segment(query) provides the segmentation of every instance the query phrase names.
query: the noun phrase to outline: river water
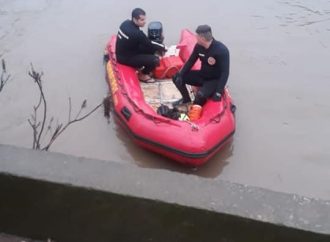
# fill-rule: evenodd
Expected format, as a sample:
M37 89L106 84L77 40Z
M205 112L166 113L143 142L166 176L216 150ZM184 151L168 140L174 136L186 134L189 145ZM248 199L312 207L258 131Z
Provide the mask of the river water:
M214 36L229 47L231 54L231 72L228 84L237 108L237 130L233 141L203 167L196 169L181 167L157 155L145 151L135 146L121 129L113 122L107 123L100 109L87 119L68 128L51 147L52 151L158 169L165 169L192 174L212 179L222 179L284 192L288 192L330 200L330 151L329 138L330 104L328 100L330 87L330 0L324 0L287 0L221 1L212 0L198 1L169 1L57 0L0 0L0 58L6 59L7 67L12 77L0 95L0 143L28 147L32 147L32 131L27 121L38 99L37 87L27 74L31 63L44 74L43 83L50 116L55 116L55 122L65 122L68 117L68 98L71 97L73 114L79 109L82 100L87 99L87 110L98 104L107 93L102 56L105 44L123 20L129 18L132 9L139 6L147 11L147 21L158 20L163 23L166 45L178 43L180 29L187 28L193 31L199 23L212 25Z

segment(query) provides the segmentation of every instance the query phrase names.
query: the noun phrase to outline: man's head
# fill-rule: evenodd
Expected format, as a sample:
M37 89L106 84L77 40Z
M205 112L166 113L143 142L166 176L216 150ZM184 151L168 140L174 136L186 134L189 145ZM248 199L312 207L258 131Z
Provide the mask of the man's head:
M146 14L144 10L140 8L135 8L132 12L132 20L136 25L140 27L144 27L146 23Z
M205 47L206 48L208 48L213 39L211 27L208 25L199 25L196 30L197 38L197 43Z

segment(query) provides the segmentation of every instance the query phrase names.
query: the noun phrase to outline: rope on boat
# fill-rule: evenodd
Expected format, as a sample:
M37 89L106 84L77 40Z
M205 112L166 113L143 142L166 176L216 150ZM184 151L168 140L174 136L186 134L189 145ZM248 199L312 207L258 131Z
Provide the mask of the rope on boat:
M206 126L212 123L215 124L213 123L218 123L220 122L222 118L225 113L226 109L228 108L227 99L226 95L222 95L223 100L224 104L223 106L223 110L209 120L209 122L204 125Z
M189 123L192 129L192 131L199 131L199 126L198 125L187 120L185 121L186 123L187 121L188 125Z

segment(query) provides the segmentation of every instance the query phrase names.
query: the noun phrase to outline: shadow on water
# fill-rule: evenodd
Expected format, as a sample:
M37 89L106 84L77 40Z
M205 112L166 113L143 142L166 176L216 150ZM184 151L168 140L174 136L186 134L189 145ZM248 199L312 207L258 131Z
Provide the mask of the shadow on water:
M121 127L117 123L114 125L118 126L115 129L117 138L121 141L121 143L126 149L127 153L131 155L133 162L140 167L146 168L159 169L163 169L176 172L195 175L208 178L215 178L221 174L225 166L229 164L229 159L233 154L234 147L233 142L233 138L228 141L216 155L212 158L205 164L199 167L195 167L187 166L177 163L172 160L142 148L136 145L130 138L127 132Z

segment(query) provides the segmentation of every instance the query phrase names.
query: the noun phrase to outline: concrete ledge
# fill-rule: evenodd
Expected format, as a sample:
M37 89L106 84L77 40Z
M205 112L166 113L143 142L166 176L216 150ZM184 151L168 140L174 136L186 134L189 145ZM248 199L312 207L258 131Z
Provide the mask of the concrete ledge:
M188 175L161 170L139 168L132 165L124 165L116 163L75 157L61 154L31 151L26 149L0 145L0 231L38 239L52 238L58 241L155 241L159 242L178 241L294 241L330 241L330 202L312 199L290 194L285 194L223 181L200 178L192 175Z

